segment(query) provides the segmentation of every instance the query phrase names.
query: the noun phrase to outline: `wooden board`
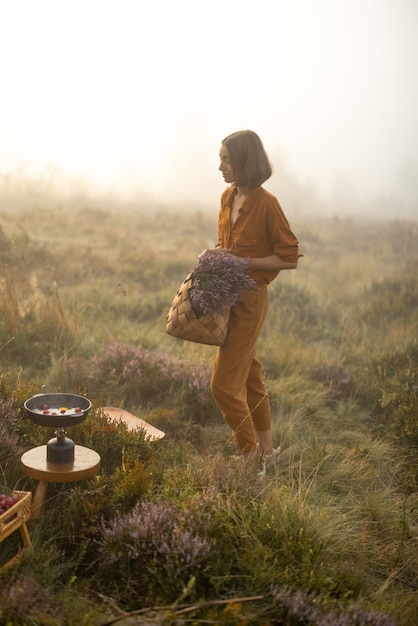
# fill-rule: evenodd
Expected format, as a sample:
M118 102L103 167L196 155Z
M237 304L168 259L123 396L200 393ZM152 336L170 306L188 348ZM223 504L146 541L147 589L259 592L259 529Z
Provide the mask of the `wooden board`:
M131 431L137 428L143 429L150 438L155 440L162 439L165 435L165 433L157 428L149 424L142 419L121 408L113 407L102 407L101 409L106 416L115 421L123 421Z

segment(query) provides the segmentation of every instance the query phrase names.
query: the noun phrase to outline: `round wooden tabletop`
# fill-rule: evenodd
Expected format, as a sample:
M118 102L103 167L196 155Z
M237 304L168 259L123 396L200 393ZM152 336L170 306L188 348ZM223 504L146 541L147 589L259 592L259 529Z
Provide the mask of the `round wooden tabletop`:
M21 468L23 473L29 477L39 481L63 483L83 480L92 477L97 474L100 469L101 463L100 455L96 452L88 448L75 444L74 453L74 463L62 464L55 464L47 462L47 446L45 445L34 448L24 453L21 458Z

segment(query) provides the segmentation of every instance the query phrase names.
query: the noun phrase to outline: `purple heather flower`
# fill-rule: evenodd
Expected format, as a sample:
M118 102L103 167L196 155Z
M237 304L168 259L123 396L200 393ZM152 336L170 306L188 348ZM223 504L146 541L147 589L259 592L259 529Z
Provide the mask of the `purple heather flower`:
M248 275L249 259L239 257L223 249L220 253L208 253L201 257L196 265L190 271L192 275L192 286L189 292L191 306L198 317L207 314L223 314L226 309L236 304L240 299L244 290L255 288L256 282Z

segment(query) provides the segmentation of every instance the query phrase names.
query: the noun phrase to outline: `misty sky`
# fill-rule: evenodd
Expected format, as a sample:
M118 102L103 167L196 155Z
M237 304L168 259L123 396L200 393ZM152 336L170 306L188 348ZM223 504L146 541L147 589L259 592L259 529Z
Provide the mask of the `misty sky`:
M294 185L304 187L331 201L343 196L346 203L369 204L385 196L399 200L399 211L418 216L418 0L79 0L0 0L0 56L1 78L0 123L0 174L14 174L20 168L34 176L53 164L64 178L127 193L140 189L166 201L181 199L217 203L224 184L217 170L220 141L227 133L249 127L260 134L275 168L275 177L265 185L277 191L288 176Z

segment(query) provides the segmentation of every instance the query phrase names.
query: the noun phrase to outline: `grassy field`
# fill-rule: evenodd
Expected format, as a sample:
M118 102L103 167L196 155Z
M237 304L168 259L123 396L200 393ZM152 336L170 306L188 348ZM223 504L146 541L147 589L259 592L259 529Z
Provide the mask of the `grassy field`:
M209 393L209 381L216 348L176 340L165 333L165 320L173 295L200 251L216 242L216 216L200 211L185 213L149 206L119 210L78 203L71 208L39 206L0 215L0 491L33 490L36 483L22 476L18 462L23 451L45 443L52 434L28 421L21 406L33 393L62 391L86 395L94 405L86 422L71 429L71 438L100 452L103 467L96 479L72 485L50 485L43 518L29 524L33 547L15 567L2 573L0 584L0 623L56 625L153 624L249 624L414 626L418 609L418 499L417 495L418 389L418 223L340 219L290 219L304 254L296 271L282 273L270 287L270 310L258 347L273 410L274 443L283 447L279 461L262 482L256 480L254 467L237 463L231 455L230 433ZM110 423L99 407L122 406L167 433L163 440L151 443L142 431L130 432L121 424ZM1 544L1 562L6 562L18 548L12 536Z

